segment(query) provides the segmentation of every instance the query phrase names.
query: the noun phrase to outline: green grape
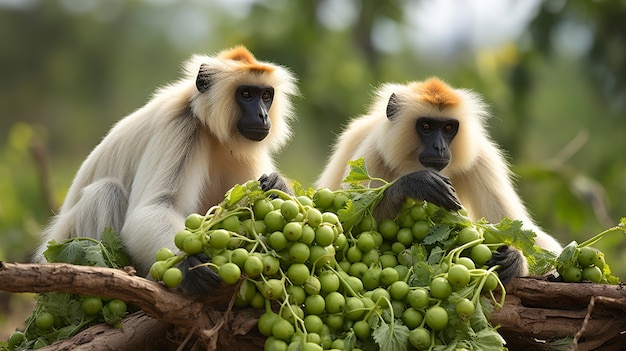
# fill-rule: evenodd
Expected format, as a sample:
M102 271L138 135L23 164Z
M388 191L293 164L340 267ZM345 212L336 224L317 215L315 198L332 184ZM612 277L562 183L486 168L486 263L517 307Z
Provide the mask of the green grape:
M319 316L314 314L310 314L303 319L306 330L311 333L318 333L318 334L322 331L324 324L322 320Z
M429 348L431 344L431 337L430 332L425 328L420 327L414 329L410 331L409 336L409 342L415 347L420 350L424 350Z
M355 262L350 266L350 270L347 272L352 276L362 278L364 273L369 269L367 265L365 263L361 262Z
M292 241L296 241L301 237L303 228L302 223L298 222L289 222L284 226L283 233L288 240Z
M317 207L322 209L326 209L333 205L335 196L331 190L327 188L321 188L316 190L313 196L313 201Z
M372 231L376 231L377 229L377 224L376 220L373 216L372 214L366 214L358 225L358 231L361 232Z
M457 243L459 246L470 242L476 240L480 238L480 235L478 231L473 227L464 227L459 233L457 239Z
M491 272L486 278L486 281L484 285L482 290L483 292L487 292L495 290L497 288L499 280L496 273Z
M365 253L369 252L371 250L375 247L375 242L374 237L369 233L371 232L362 232L357 238L357 245L362 252Z
M205 217L201 215L196 213L192 213L187 216L184 223L185 227L189 229L190 230L195 230L199 229Z
M364 304L359 297L348 297L345 301L345 308L344 312L347 319L354 321L361 319L365 312L364 308Z
M379 255L379 260L383 268L392 267L396 267L394 266L398 265L398 260L395 255L387 253L380 256Z
M360 262L361 260L363 255L361 250L356 246L350 246L348 250L346 256L346 257L351 263Z
M288 250L289 254L292 261L298 263L302 263L306 262L309 258L310 252L309 246L303 243L299 242L293 242Z
M203 244L199 237L193 235L186 238L183 243L183 251L193 255L193 254L197 254L203 251Z
M578 282L582 281L582 270L576 266L569 266L564 269L562 273L563 278L565 282Z
M27 340L25 335L24 332L18 331L14 331L10 336L8 342L9 350L13 350L16 346L20 345L26 341Z
M276 300L283 297L285 291L284 286L282 280L274 279L269 279L263 282L260 285L256 286L266 299L271 300Z
M331 329L334 330L339 330L343 328L344 322L344 317L343 313L337 313L333 314L330 314L326 315L325 321L327 326Z
M300 285L304 284L310 275L309 268L305 264L301 263L293 263L288 267L286 274L292 283L296 285Z
M212 231L209 235L209 244L213 249L220 250L225 248L228 246L231 237L228 231L224 229L219 229Z
M315 243L316 243L321 246L326 246L332 244L335 240L335 235L331 226L327 225L320 225L315 231Z
M264 218L264 222L268 232L282 231L287 222L279 210L271 210Z
M362 281L358 278L353 276L350 276L345 279L348 285L352 290L358 294L359 293L364 289Z
M341 209L343 209L346 205L346 204L349 199L349 198L346 194L342 193L337 193L334 198L333 203L334 208L338 210Z
M398 224L392 220L388 219L383 219L379 225L379 231L385 240L394 241L395 241L396 235L399 228Z
M185 240L189 237L193 235L190 231L186 230L180 230L175 234L174 238L175 246L181 250L185 250L183 245Z
M458 315L466 317L472 315L475 310L475 306L469 299L465 298L463 298L463 299L457 302L455 306L455 311Z
M361 340L368 340L371 335L372 330L371 329L370 325L364 320L359 320L361 321L356 321L353 325L353 329L356 336Z
M257 327L263 336L268 336L268 337L272 335L272 328L275 323L279 317L277 314L270 310L268 310L260 316L257 323Z
M466 266L459 264L453 264L449 269L447 279L451 286L455 288L460 288L466 286L469 282L471 277L469 271Z
M329 293L338 291L340 284L340 280L338 276L334 272L330 271L324 271L319 275L320 287L320 292L325 295Z
M181 283L183 279L183 275L181 270L180 269L176 267L171 267L173 268L168 268L163 274L162 280L166 287L170 288L174 288L178 287Z
M423 288L417 288L410 290L407 296L408 303L414 308L421 309L428 306L430 302L430 298L429 294L427 290Z
M436 331L443 330L447 326L449 317L447 311L443 308L439 306L434 306L427 310L424 316L425 322L432 330Z
M294 285L291 285L287 286L286 291L289 296L289 302L292 304L296 304L298 305L303 304L306 298L307 294L306 290L303 287Z
M389 285L388 290L392 299L400 301L402 301L406 298L408 294L410 289L409 285L405 282L401 280L398 280Z
M170 258L175 256L175 254L168 248L163 247L156 251L155 260L158 261L164 261Z
M483 244L479 244L472 247L470 253L471 260L475 263L475 266L480 267L486 264L492 257L492 253L491 249L487 246Z
M221 224L222 228L228 231L233 232L239 232L241 227L241 225L238 217L233 215L232 215L222 220Z
M244 262L244 268L243 266L244 271L250 278L254 278L259 277L264 268L264 265L262 261L259 257L252 255L250 255Z
M298 215L299 211L299 207L297 203L295 201L291 200L286 200L281 204L280 211L282 215L287 221L291 221L292 220Z
M590 281L594 283L600 283L603 277L603 272L601 271L599 267L593 265L591 266L585 267L582 271L582 279Z
M253 211L255 219L264 219L267 214L271 211L275 209L274 208L270 200L266 198L263 198L256 200L253 206Z
M245 262L249 255L249 253L246 249L242 248L238 248L234 250L233 250L230 258L231 262L235 264L241 268L243 268Z
M330 292L325 296L326 312L329 313L338 313L343 311L346 302L344 297L341 293L337 292Z
M603 253L598 251L596 256L593 260L593 264L602 270L603 270L606 264L604 255Z
M414 308L410 307L405 310L402 315L402 320L409 329L413 329L419 327L423 319L423 316L421 312Z
M272 327L272 336L280 340L287 341L292 337L295 332L294 326L288 321L280 317L278 317L274 323Z
M262 256L263 270L263 274L267 276L271 276L275 274L279 271L280 267L280 263L278 259L274 257L267 254Z
M436 277L431 281L430 286L430 292L433 297L442 300L446 299L451 293L452 287L448 280L442 277Z
M264 346L264 351L287 351L288 347L287 343L283 340L280 340L276 338L268 338L265 343Z
M399 276L398 271L393 268L389 267L382 269L380 276L380 281L382 285L386 287L399 280Z
M429 222L422 220L418 220L412 225L411 230L413 236L415 240L420 241L421 241L427 236L430 231L431 226Z
M475 269L476 267L475 261L471 258L467 257L459 257L455 262L456 264L460 264L464 266L468 269Z
M163 275L169 266L166 261L155 261L157 262L153 263L149 271L150 276L153 278L158 281L162 280Z
M310 225L306 224L302 226L302 233L298 241L304 243L308 245L310 245L314 242L316 234L315 229L313 229Z
M365 265L370 266L375 263L379 262L379 255L378 250L371 250L365 253L364 253L361 260Z
M314 228L318 228L321 225L323 218L322 214L318 209L314 208L308 208L306 214L306 220L309 225Z
M409 212L409 213L411 217L414 221L419 221L425 219L427 216L426 210L422 203L415 203L411 208Z
M301 196L297 196L296 199L301 205L309 207L313 207L314 205L312 198L309 197L305 195L299 195Z
M400 243L402 243L405 247L409 246L413 243L414 237L411 229L409 228L403 228L399 229L396 235L396 240Z
M310 295L319 294L321 290L321 283L318 277L311 275L307 280L304 285L304 291L308 294Z
M279 251L286 248L288 244L288 240L287 239L281 231L276 231L272 233L271 233L267 239L268 245L272 248Z
M230 285L234 284L240 280L241 274L241 270L239 266L233 263L227 263L219 267L218 274L221 280L225 283Z
M304 307L305 305L305 312L310 315L321 315L324 311L326 307L326 302L324 297L320 295L310 295L305 298Z

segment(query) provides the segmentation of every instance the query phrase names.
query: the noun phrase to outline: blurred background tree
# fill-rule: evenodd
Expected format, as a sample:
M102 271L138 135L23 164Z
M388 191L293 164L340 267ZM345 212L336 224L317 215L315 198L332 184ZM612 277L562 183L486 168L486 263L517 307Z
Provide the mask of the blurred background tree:
M370 1L360 0L219 0L201 1L149 0L139 1L101 0L0 0L0 260L27 261L37 242L40 229L62 201L77 168L114 122L143 105L155 88L178 78L181 62L193 53L210 53L244 43L258 58L288 66L299 78L302 96L295 101L299 120L294 124L295 136L278 160L279 167L288 176L309 187L320 173L332 143L348 119L364 112L375 87L386 81L406 82L438 75L454 86L472 89L483 95L493 110L490 129L496 141L506 149L516 174L520 193L537 221L563 243L583 240L617 223L626 213L626 113L626 0L557 0L547 1L477 0L460 2L451 0ZM616 235L598 243L616 275L626 276L626 240ZM0 336L5 337L21 321L7 320L21 297L0 298Z

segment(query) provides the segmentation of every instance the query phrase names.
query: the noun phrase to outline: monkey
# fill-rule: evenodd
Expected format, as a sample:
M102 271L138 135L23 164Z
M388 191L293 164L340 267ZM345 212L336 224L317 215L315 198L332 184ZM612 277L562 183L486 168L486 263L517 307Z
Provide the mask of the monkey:
M473 221L483 218L495 224L505 217L522 221L524 229L535 231L537 245L558 254L563 249L557 240L539 228L530 217L513 184L513 174L501 148L492 140L486 128L489 113L486 104L478 94L470 90L453 88L436 76L422 81L414 81L403 85L391 83L383 84L376 92L374 101L366 114L352 120L337 139L327 164L316 182L316 186L337 190L348 171L347 162L362 157L371 176L395 181L384 193L374 212L375 218L393 218L407 198L425 200L450 210L458 210L464 207ZM505 246L496 252L492 263L500 265L499 275L503 281L528 274L528 265L520 250Z
M183 75L178 81L157 89L150 100L143 106L116 123L100 143L94 148L80 167L60 209L43 232L43 241L34 256L35 261L44 262L43 254L50 239L60 241L73 237L90 237L98 239L107 226L119 234L138 274L147 275L159 248L166 247L175 251L174 234L184 228L185 217L192 213L204 213L222 200L229 189L252 179L259 179L264 190L272 188L288 190L287 181L276 170L273 157L288 141L292 133L289 123L295 118L291 99L299 93L295 76L289 69L273 63L258 61L244 45L220 51L216 56L194 55L183 64ZM195 255L182 262L183 288L191 292L207 292L220 282L218 276L206 266L191 270L186 269L208 261L208 256Z

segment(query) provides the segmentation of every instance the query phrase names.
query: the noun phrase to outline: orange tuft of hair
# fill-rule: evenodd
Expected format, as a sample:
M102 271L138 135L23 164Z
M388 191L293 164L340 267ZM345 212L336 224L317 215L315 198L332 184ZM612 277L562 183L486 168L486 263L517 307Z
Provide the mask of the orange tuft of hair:
M431 78L418 85L417 89L420 94L422 100L437 106L440 111L448 107L452 107L460 104L461 100L460 98L452 88L438 78Z
M230 49L220 52L218 56L220 58L228 60L238 61L242 64L242 68L255 71L271 73L270 72L274 71L274 67L262 63L256 60L253 54L244 46L240 45Z

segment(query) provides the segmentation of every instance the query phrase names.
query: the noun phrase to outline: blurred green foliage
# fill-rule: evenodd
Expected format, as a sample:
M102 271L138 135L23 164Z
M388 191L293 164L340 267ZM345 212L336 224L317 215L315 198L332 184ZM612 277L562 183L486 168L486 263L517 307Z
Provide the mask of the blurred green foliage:
M237 44L245 44L259 59L272 61L290 68L299 78L301 97L295 100L299 119L294 124L295 137L277 160L285 175L310 186L320 173L334 139L349 118L364 113L375 87L383 82L419 80L436 74L455 86L472 89L483 95L493 111L490 128L495 140L508 151L522 196L539 224L565 244L572 240L582 241L626 217L626 42L626 0L539 2L521 36L495 46L441 43L455 49L451 51L427 50L414 44L416 12L429 1L289 0L206 1L28 0L0 2L0 260L27 260L35 245L39 231L61 201L80 163L114 123L146 102L155 88L178 78L181 61L196 52L209 54ZM598 244L617 276L626 277L626 239L613 236Z

